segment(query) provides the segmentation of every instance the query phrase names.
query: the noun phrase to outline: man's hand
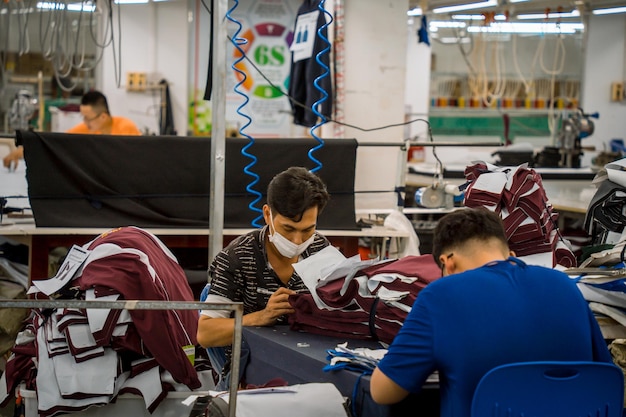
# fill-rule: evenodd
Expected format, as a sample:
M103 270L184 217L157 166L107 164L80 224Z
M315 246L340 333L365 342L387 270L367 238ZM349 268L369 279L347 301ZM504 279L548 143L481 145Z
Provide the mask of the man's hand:
M265 309L259 312L259 316L257 317L260 321L258 325L264 326L275 324L278 318L283 315L295 313L295 311L288 302L288 297L296 292L287 288L281 287L271 295L265 308Z
M16 170L20 159L23 158L23 147L18 147L3 158L3 166L11 170Z

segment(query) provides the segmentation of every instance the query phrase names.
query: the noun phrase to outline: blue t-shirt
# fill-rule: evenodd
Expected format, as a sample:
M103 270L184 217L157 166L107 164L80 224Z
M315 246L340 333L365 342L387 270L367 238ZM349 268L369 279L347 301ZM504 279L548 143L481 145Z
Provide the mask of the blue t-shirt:
M491 369L502 364L515 362L560 360L565 361L595 361L611 362L611 357L598 325L586 302L573 281L564 273L543 267L527 265L514 257L506 261L493 262L479 268L439 279L422 290L405 322L379 366L380 370L393 381L410 392L418 392L429 375L435 370L439 371L441 395L441 417L469 417L474 389L482 376Z

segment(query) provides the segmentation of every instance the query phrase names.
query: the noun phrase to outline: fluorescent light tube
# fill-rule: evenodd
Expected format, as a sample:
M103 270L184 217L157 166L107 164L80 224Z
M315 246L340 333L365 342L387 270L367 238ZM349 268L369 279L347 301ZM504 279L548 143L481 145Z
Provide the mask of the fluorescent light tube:
M523 14L515 16L519 20L539 20L549 18L549 19L564 18L571 18L580 17L580 13L576 8L570 12L560 13L549 13L546 15L545 13Z
M474 14L461 14L457 15L452 15L451 18L457 20L484 20L485 16L484 15Z
M614 7L616 8L611 8L599 9L591 10L594 15L615 14L620 13L625 13L626 11L626 7Z
M489 26L471 26L467 28L468 32L477 33L477 32L500 33L532 33L573 34L584 29L584 25L581 23L562 23L558 24L554 23L507 22L506 22L502 23L493 23Z
M479 8L497 6L499 2L496 0L489 0L480 2L461 5L443 7L434 9L432 13L447 13L459 11L469 10Z
M421 16L423 13L422 9L420 7L416 7L416 8L409 10L407 13L408 16Z
M429 27L432 28L464 28L467 26L465 22L443 21L433 21L429 22Z

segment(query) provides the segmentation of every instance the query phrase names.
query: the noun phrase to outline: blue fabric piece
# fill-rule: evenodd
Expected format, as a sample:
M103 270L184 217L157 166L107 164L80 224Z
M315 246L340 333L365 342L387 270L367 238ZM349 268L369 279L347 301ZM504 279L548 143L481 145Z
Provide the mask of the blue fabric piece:
M404 324L379 365L379 369L388 377L409 392L419 392L425 381L435 370L439 370L441 393L441 417L469 417L473 392L480 378L489 370L504 363L547 360L611 362L611 358L595 318L574 282L562 272L542 267L527 265L516 259L514 264L508 261L493 262L479 268L439 279L422 290Z
M623 278L603 283L586 283L587 285L609 291L619 292L626 293L626 278Z

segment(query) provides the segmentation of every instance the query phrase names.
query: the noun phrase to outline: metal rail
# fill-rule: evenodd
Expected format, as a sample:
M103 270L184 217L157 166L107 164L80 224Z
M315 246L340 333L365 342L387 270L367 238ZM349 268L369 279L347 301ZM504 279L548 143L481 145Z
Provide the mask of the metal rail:
M236 417L236 399L239 382L240 356L242 337L243 303L218 303L171 301L142 300L107 301L87 300L54 300L8 299L0 298L0 308L83 308L106 309L149 310L230 310L235 312L235 325L233 333L231 375L229 391L229 417Z

